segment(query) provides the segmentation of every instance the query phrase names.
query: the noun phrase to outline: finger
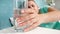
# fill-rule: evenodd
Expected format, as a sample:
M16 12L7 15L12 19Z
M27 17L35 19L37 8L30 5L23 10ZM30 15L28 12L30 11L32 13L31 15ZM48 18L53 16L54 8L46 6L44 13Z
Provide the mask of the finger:
M37 18L34 18L30 19L25 22L18 24L21 26L24 26L28 24L28 25L32 25L33 23L37 21ZM21 25L21 24L22 24L23 25Z
M18 24L20 22L24 22L27 21L32 18L36 17L36 15L35 14L31 14L24 17L20 17L19 19L17 19Z
M37 17L30 19L25 22L21 23L22 25L19 26L24 26L28 24L28 25L32 25L33 23L38 21L38 17Z
M39 25L41 24L39 20L38 21L33 23L32 25L25 29L23 30L26 32L31 30L35 28Z
M28 23L32 23L31 22L27 20L28 21L25 21L21 23L19 23L20 26L24 26L28 24ZM31 20L34 18L30 19Z
M28 27L29 28L24 29L24 33L25 32L29 31L37 27L38 25L36 21L35 23Z
M24 14L31 14L35 13L35 10L34 10L30 8L26 9L23 10L25 11L21 11L23 15Z

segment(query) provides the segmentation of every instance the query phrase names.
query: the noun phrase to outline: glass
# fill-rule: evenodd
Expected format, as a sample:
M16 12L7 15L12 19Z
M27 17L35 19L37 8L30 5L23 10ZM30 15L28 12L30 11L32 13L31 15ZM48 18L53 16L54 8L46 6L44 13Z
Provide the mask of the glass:
M17 21L18 19L19 17L20 19L21 14L21 10L25 8L28 8L27 2L29 1L27 0L14 0L14 17L13 15L14 19L14 26L16 31L19 32L24 32L24 30L27 26L28 25L24 26L19 26L19 23L22 23Z

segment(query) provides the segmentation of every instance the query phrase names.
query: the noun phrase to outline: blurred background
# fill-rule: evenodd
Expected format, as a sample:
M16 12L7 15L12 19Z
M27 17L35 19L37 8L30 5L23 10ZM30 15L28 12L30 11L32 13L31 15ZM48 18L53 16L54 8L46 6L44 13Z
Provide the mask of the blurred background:
M13 25L10 21L9 18L13 16L13 0L0 0L0 30L6 28L14 26ZM40 27L42 27L54 29L60 30L60 22L58 21L56 22L50 23L50 22L46 24L41 24ZM55 5L53 6L56 8L59 10L60 10L60 0L54 0ZM38 0L36 0L36 1L37 1ZM41 3L40 2L40 4L41 4Z
M60 11L60 3L59 5L60 1L60 0L55 0L55 8L59 9Z

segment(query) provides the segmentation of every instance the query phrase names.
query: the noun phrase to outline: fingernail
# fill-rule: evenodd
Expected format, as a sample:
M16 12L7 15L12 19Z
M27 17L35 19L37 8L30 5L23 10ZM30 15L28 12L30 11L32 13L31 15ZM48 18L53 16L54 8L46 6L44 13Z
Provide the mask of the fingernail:
M26 28L24 31L25 32L27 32Z
M27 32L28 31L27 27L25 30L24 28L24 32Z
M24 13L24 10L22 10L21 13Z
M20 23L19 25L22 26L24 24Z

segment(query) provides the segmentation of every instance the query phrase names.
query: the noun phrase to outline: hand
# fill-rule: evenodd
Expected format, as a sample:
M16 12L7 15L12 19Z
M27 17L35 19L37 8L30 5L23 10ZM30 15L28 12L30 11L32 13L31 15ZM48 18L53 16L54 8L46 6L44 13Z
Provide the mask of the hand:
M25 32L29 31L35 28L39 25L44 22L48 22L52 21L59 20L59 18L60 16L59 15L60 13L59 11L56 11L50 12L46 14L38 14L38 8L36 4L32 1L29 1L28 5L28 9L24 9L20 12L23 14L20 15L23 15L16 20L19 22L23 22L18 25L23 26L25 26L27 24L31 25L29 27L24 29ZM57 19L56 15L59 16L59 17ZM29 3L30 3L30 4L29 5ZM33 6L32 7L32 5L33 5ZM55 13L56 13L56 14L55 15ZM53 17L52 18L52 16L53 16ZM54 17L55 17L55 18L54 19Z
M28 4L28 8L27 9L23 9L21 12L22 17L21 15L17 20L19 22L23 22L18 25L23 26L24 26L28 24L31 25L29 27L24 29L25 32L35 28L36 27L40 24L40 18L38 12L39 12L38 9L37 5L32 1L29 1Z
M42 19L43 18L38 15L40 14L35 14L37 13L33 14L29 14L25 16L21 16L21 17L17 19L18 23L20 22L19 26L24 26L28 24L29 25L31 25L29 27L24 29L25 32L29 31L35 28L42 23L39 22L41 21L40 18Z
M29 27L24 29L25 32L29 31L35 28L42 23L43 23L43 22L45 18L43 17L46 17L42 14L38 15L40 14L29 14L27 15L24 17L25 16L18 18L17 22L18 21L19 22L23 22L18 25L20 26L24 26L28 24L31 25Z

